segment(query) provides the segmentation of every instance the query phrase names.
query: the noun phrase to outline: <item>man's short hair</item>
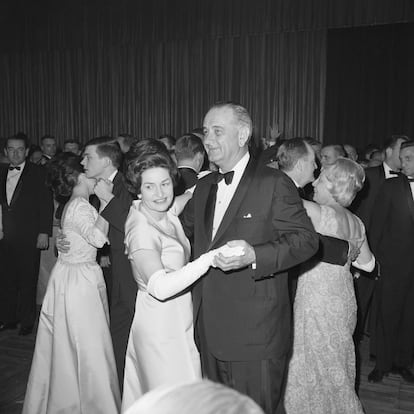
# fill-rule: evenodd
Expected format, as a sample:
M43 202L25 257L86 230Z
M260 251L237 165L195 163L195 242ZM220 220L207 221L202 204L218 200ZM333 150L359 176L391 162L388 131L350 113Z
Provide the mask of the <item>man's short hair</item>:
M248 128L249 130L249 140L252 135L253 123L250 115L246 108L239 104L231 101L226 102L219 102L210 107L209 111L213 109L228 108L232 109L234 115L238 121L239 124Z
M385 150L389 148L393 150L396 146L399 140L403 140L405 142L409 140L409 139L407 136L403 135L393 135L387 139L384 143L383 148L383 150Z
M53 136L48 134L45 135L40 138L41 143L42 143L47 139L51 139L55 140L57 139Z
M7 138L5 144L5 148L7 148L10 140L19 140L23 142L26 149L29 148L29 142L28 138L26 134L22 132L19 132L14 135L10 137Z
M96 151L100 157L107 157L111 160L114 167L118 169L121 167L123 156L119 144L115 138L107 136L103 136L101 137L97 137L90 140L85 144L85 148L89 146L96 146Z
M409 148L414 147L414 140L409 140L405 141L401 144L400 151L406 148Z
M310 154L309 147L310 149L310 145L306 143L303 138L296 137L287 140L281 144L278 150L276 159L278 163L279 169L283 171L291 171L295 166L298 160Z
M202 141L198 136L191 134L186 134L178 138L176 142L175 148L175 152L176 158L178 162L187 159L192 159L198 154L204 155L205 153L204 147Z
M336 153L338 157L348 158L347 152L342 144L333 144L331 145L327 145L322 148L332 148Z

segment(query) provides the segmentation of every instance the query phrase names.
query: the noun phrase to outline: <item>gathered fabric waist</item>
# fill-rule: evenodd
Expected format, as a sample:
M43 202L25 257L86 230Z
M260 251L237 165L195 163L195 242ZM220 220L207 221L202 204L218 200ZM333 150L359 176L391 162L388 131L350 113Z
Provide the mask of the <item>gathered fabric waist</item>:
M88 265L95 265L99 266L96 260L92 260L78 261L74 262L68 261L64 259L59 256L57 260L57 262L65 265L75 266Z

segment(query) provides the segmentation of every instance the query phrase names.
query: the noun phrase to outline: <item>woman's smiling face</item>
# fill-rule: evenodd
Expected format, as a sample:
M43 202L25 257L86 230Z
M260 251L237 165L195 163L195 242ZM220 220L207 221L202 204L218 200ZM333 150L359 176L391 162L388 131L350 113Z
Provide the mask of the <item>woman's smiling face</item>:
M141 196L142 202L153 215L158 217L167 211L171 205L174 197L173 182L168 169L161 167L153 167L144 171L141 176Z

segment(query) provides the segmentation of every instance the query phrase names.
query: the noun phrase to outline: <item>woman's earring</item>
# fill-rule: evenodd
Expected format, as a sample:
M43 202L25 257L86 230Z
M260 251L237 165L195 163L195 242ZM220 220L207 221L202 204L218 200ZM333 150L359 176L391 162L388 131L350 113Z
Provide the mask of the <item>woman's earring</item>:
M140 194L138 194L138 199L141 200L142 199L142 195Z

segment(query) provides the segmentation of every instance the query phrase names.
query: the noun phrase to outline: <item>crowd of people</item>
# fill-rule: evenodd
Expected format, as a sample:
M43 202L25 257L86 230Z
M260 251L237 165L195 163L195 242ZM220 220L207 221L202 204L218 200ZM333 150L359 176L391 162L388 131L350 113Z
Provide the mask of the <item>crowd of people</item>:
M24 133L6 139L6 162L0 169L1 200L0 254L3 265L0 297L0 331L20 327L19 335L31 334L36 321L36 297L42 301L33 359L22 413L121 413L167 412L163 407L176 407L174 412L202 412L200 403L205 400L229 413L364 413L355 389L355 346L369 331L376 366L367 379L377 383L391 371L414 383L410 368L414 349L414 304L413 261L410 249L414 236L414 142L398 134L387 141L382 149L369 147L359 163L357 150L351 145L323 145L310 137L281 140L274 132L260 153L252 149L252 120L245 107L230 102L214 104L204 117L203 126L177 139L165 134L156 139L137 139L129 135L93 138L83 146L76 140L67 140L59 154L54 136L43 136L38 147L30 147Z

